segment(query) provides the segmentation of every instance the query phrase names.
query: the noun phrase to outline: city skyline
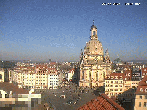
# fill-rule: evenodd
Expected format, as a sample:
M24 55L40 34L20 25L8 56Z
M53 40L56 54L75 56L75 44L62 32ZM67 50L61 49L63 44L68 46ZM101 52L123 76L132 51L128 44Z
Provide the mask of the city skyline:
M111 3L121 3L117 6L112 5L106 6L102 5L103 2L108 3L110 2L108 0L104 1L101 0L97 1L96 0L92 1L88 0L82 1L46 1L40 1L38 0L34 1L28 0L22 1L14 0L16 1L1 0L0 3L0 53L0 60L26 60L45 61L49 59L56 61L79 61L81 49L83 50L85 45L90 39L90 28L93 23L93 19L95 21L94 25L95 24L98 30L98 40L102 42L102 45L105 53L107 47L109 52L110 58L112 60L116 59L118 55L123 61L136 59L139 60L147 60L147 54L146 50L147 42L146 44L147 38L147 2L142 0L135 0L111 1ZM133 3L133 5L127 6L125 6L125 3ZM136 3L142 3L139 5L134 5Z

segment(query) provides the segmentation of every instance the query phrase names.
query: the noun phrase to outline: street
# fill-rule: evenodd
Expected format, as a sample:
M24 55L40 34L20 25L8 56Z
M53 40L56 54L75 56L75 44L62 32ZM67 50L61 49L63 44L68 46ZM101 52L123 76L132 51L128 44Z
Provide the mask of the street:
M84 89L79 89L81 88L77 87L77 90L75 85L71 85L73 84L72 82L69 86L63 87L60 89L48 90L44 90L44 92L42 92L42 100L45 100L43 101L47 103L53 108L55 109L53 110L70 110L68 109L74 110L90 101L90 100L95 98L98 97L93 94L93 90L88 88ZM65 95L65 99L61 97L61 95ZM40 90L36 90L36 92L40 92Z

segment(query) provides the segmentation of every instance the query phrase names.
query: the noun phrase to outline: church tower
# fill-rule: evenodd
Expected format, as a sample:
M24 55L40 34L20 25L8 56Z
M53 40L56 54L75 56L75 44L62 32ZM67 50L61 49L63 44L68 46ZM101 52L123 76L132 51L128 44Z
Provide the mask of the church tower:
M87 86L92 88L93 87L98 86L102 86L104 85L104 81L105 75L110 74L106 72L108 71L107 70L110 69L110 65L108 64L106 64L105 59L103 52L103 49L102 44L98 39L97 31L97 27L94 25L94 21L93 20L93 25L92 25L90 30L91 34L90 35L90 39L88 43L87 41L85 48L84 46L84 51L81 55L80 62L80 77L79 86ZM106 68L107 66L107 69Z
M97 29L95 25L94 24L94 19L93 21L93 25L92 25L90 30L91 32L91 40L98 40L97 31Z

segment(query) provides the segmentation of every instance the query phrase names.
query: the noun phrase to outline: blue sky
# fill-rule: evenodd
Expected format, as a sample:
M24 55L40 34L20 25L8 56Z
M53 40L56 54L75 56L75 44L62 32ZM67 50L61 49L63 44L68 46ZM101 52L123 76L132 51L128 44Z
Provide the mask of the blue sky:
M102 43L104 51L105 51L107 47L112 61L118 56L123 60L127 60L138 59L140 60L147 59L147 54L146 50L147 46L147 0L111 0L111 3L121 3L117 6L112 5L110 6L103 6L102 3L110 3L110 0L20 0L0 0L0 59L5 60L33 60L44 61L50 59L57 61L79 61L80 52L84 47L89 40L90 34L90 28L94 18L96 27L98 28L98 38ZM133 5L129 6L125 6L125 3L134 3ZM135 6L135 3L141 3L141 5Z

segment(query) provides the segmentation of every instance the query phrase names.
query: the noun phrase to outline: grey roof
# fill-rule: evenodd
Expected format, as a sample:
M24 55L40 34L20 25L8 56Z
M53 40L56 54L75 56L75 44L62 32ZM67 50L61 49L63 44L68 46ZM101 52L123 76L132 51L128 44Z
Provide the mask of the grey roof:
M121 64L124 62L119 58L118 58L114 60L114 63Z

